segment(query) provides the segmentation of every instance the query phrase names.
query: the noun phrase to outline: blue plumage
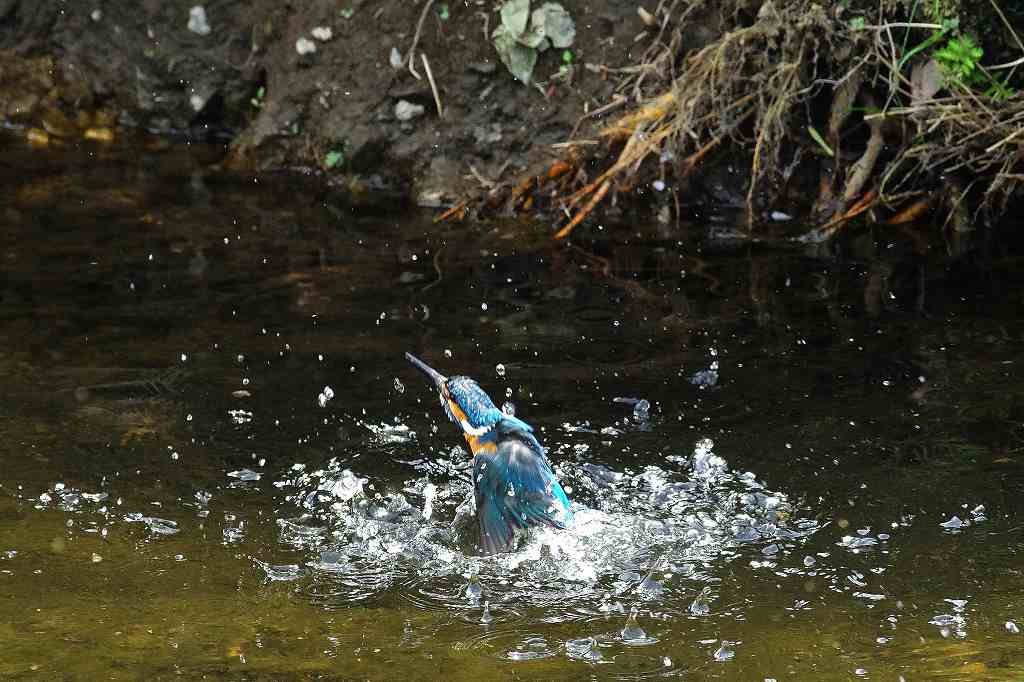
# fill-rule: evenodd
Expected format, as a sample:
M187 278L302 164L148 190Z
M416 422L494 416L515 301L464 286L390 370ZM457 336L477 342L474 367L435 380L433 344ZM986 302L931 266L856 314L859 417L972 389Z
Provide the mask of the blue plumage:
M451 420L460 426L473 454L473 481L481 549L488 554L512 550L517 533L539 524L562 529L572 517L569 501L550 466L543 448L535 436L530 425L497 409L487 394L471 378L459 376L447 378L407 352L406 357L433 380L440 394L442 405Z

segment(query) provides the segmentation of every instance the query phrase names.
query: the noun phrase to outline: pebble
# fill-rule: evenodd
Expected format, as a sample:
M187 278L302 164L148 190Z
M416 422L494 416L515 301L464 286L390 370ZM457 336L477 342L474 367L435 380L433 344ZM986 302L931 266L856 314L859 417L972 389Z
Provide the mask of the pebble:
M315 43L307 38L301 36L295 43L296 52L301 56L304 56L308 54L315 53L317 48Z
M397 47L392 47L391 50L389 60L391 67L397 69L401 67L403 63L403 58L401 53Z
M205 10L203 6L194 6L190 9L189 18L187 26L188 30L198 35L205 36L210 34L212 30L208 22Z
M422 105L415 104L405 100L399 100L395 106L395 117L400 121L409 121L422 115L425 113L425 107Z
M317 26L312 29L311 33L314 38L322 42L326 42L332 39L333 35L332 28L325 26Z

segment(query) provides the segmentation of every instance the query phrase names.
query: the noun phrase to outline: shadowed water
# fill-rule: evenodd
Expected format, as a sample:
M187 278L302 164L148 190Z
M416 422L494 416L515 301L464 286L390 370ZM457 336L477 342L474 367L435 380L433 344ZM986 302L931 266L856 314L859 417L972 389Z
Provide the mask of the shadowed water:
M855 234L830 248L782 253L690 239L686 229L610 227L576 247L551 244L546 226L487 224L445 225L369 203L355 207L311 177L225 175L202 166L202 150L81 148L45 155L7 142L1 215L4 269L0 285L0 503L0 679L641 679L1020 679L1024 674L1020 561L1024 539L1024 391L1018 372L1024 337L1016 260L1011 248L950 267L905 234ZM473 375L498 403L534 425L573 504L575 520L566 531L535 531L507 555L475 555L469 456L423 377L404 361L412 350L445 373Z

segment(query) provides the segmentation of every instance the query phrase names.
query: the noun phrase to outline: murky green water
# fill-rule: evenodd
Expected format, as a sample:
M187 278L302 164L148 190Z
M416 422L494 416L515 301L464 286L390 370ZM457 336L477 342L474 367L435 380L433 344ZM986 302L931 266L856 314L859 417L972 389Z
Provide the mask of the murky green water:
M0 679L629 679L649 677L738 680L1024 680L1024 496L1024 391L1019 378L1024 329L1019 263L1007 254L950 270L900 232L880 243L861 236L819 253L700 248L675 234L641 240L627 228L605 229L602 240L580 248L551 245L542 228L502 225L434 226L427 217L351 209L300 178L219 176L186 152L70 150L47 156L6 141L2 163L0 324ZM578 527L534 538L513 555L489 559L467 555L453 524L470 489L465 451L422 379L402 358L409 349L449 373L467 373L537 427L577 508ZM652 407L644 417L616 398L646 399Z

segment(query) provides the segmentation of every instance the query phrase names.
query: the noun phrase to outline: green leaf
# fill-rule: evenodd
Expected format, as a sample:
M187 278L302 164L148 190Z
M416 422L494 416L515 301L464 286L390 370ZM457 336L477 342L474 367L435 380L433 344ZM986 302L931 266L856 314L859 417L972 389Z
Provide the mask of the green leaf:
M858 17L853 17L850 21L850 28L856 31L865 29L866 22L865 17L861 16L856 16Z
M564 50L562 54L562 62L567 65L572 65L574 58L574 56L571 50Z
M496 50L500 58L512 75L523 83L528 85L531 81L532 74L537 58L537 51L519 43L515 36L502 24L494 32L492 36Z
M443 21L447 21L450 17L450 13L449 8L447 4L442 4L438 6L437 11L439 19Z
M342 18L346 19L350 19L354 15L355 11L352 7L347 7L339 10L339 14Z
M517 37L519 43L529 48L542 52L546 50L550 45L542 27L531 25L529 29L524 33Z
M337 150L331 150L325 155L324 164L327 169L331 169L344 162L344 152Z
M518 37L525 33L530 14L529 13L529 0L507 0L502 6L500 12L502 20L501 25L505 27L514 37Z
M549 39L554 47L561 49L571 47L576 34L575 24L568 12L563 6L557 3L548 2L532 13L532 23L534 28L542 30L543 34Z
M813 140L816 142L829 157L834 157L835 153L834 152L814 126L809 126L808 131Z

